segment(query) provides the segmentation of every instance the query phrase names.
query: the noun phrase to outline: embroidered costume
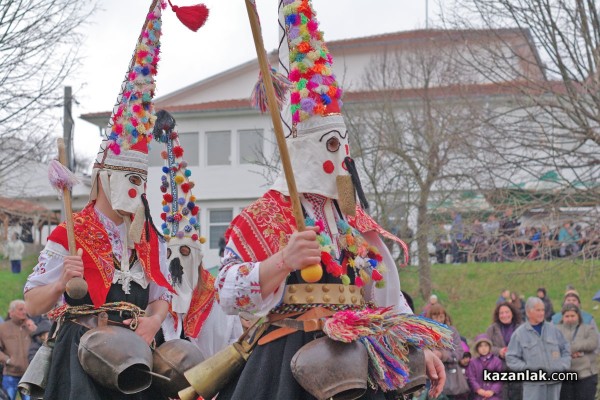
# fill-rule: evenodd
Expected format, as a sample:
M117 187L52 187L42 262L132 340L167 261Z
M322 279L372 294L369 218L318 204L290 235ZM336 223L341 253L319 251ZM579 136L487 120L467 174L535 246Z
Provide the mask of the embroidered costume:
M208 358L224 347L238 339L242 332L239 318L234 315L226 315L216 301L215 279L203 266L202 244L205 240L200 234L200 224L198 220L199 207L192 192L194 185L190 178L191 173L184 158L184 150L180 145L175 126L175 121L169 113L162 110L157 113L158 117L154 132L155 139L165 145L166 150L162 152L165 164L161 181L161 190L163 194L162 232L168 241L169 280L177 292L173 297L168 316L162 324L162 328L165 340L187 338L198 347L204 359Z
M73 215L76 248L82 250L83 276L88 285L88 294L81 299L73 299L65 293L61 300L64 304L48 314L61 322L55 324L52 331L56 333L44 399L53 400L158 399L163 397L150 388L133 394L128 394L103 386L84 370L78 357L78 346L83 335L98 324L97 309L107 309L109 324L118 324L127 319L133 320L128 328L135 330L145 309L150 306L152 310L166 309L173 290L167 279L166 243L153 226L144 193L148 166L148 145L155 120L153 102L156 70L159 56L161 28L161 14L167 3L161 0L153 0L138 41L109 124L109 133L102 143L93 169L90 202L82 211ZM42 287L62 280L65 258L70 255L66 228L64 222L52 232L35 268L24 287L26 300L30 296L33 303L45 295ZM106 212L107 208L124 221L118 225L100 210ZM144 340L134 335L140 342Z
M219 392L218 399L283 399L290 400L313 399L324 386L310 389L322 376L334 376L316 366L313 379L305 374L307 382L302 383L291 364L298 366L299 353L310 345L335 341L361 342L367 350L369 366L357 380L364 379L362 399L385 399L383 391L396 390L408 382L407 343L418 343L424 347L443 347L448 344L448 329L414 317L401 292L398 272L393 258L379 235L398 242L407 258L408 250L405 244L382 228L362 210L368 206L350 153L348 132L341 112L341 90L333 73L333 60L324 41L310 0L283 0L279 3L279 72L289 80L291 88L281 100L281 117L293 172L307 226L317 226L323 276L314 283L302 278L302 272L294 269L273 292L263 296L260 285L269 277L261 275L262 262L269 259L269 267L274 261L273 256L286 246L296 227L285 175L281 174L267 193L245 209L232 222L226 234L227 246L216 283L219 303L227 313L249 312L259 316L268 315L269 321L283 321L291 326L272 324L258 342L241 373ZM285 260L280 252L282 259L277 269L294 266L295 259ZM375 325L379 326L381 335L373 333ZM356 334L363 321L362 331L372 333ZM348 321L356 323L352 328Z

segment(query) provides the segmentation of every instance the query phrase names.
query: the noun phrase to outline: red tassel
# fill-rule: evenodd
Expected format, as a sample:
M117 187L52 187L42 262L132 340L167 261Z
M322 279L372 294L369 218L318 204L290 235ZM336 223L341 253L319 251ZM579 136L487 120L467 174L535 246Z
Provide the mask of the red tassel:
M209 10L204 4L200 4L192 6L182 6L184 7L173 6L170 0L169 0L169 4L174 12L178 18L183 24L194 32L204 25L207 19L209 14Z

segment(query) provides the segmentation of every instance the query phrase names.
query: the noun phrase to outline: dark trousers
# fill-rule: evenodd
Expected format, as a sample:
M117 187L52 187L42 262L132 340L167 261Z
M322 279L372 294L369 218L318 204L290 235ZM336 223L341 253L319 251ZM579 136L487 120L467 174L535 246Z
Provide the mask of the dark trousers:
M595 400L596 388L598 381L598 375L592 375L592 376L575 381L563 381L562 383L560 395L560 400Z
M21 272L21 260L11 260L10 263L11 263L11 267L12 273L13 273L17 274Z

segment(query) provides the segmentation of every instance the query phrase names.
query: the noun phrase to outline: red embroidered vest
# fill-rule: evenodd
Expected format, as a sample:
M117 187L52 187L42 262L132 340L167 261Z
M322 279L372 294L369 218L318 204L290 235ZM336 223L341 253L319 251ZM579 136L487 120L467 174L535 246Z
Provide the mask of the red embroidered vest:
M233 221L225 235L227 240L232 240L239 252L243 262L262 261L269 257L287 244L287 239L296 229L296 224L292 211L290 198L274 190L270 190L240 213ZM408 247L404 242L378 225L358 204L355 217L347 216L347 220L350 225L362 233L373 231L400 244L403 249L406 265L408 261Z
M94 210L94 202L90 202L81 212L73 214L75 238L77 247L83 250L82 258L84 265L84 278L88 284L88 291L93 303L96 308L105 303L107 295L113 280L114 270L112 247L107 233ZM146 227L144 227L141 243L134 245L138 258L146 274L152 281L174 293L173 289L160 270L158 237L152 228L150 231L150 240L146 241ZM68 250L68 241L65 221L49 234L48 239L59 244Z

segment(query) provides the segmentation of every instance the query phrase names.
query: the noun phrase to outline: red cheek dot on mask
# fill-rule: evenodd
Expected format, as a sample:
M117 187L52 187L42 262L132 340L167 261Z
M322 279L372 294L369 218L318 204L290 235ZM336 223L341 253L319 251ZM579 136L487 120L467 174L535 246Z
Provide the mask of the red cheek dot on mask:
M349 145L347 144L345 144L345 150L346 156L349 156Z
M333 173L335 168L333 162L329 160L323 163L323 169L325 173L329 174Z
M133 188L128 191L128 194L130 198L135 198L137 195L137 191Z

